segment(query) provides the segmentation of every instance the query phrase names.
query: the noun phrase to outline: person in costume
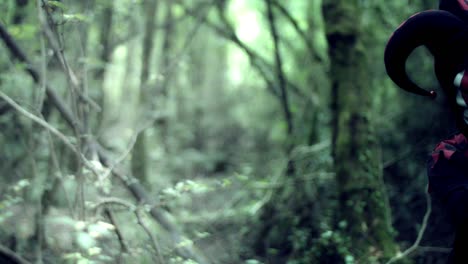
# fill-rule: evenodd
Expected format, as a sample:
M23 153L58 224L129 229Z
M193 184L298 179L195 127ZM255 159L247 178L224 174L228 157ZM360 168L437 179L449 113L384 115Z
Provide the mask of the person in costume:
M423 11L412 16L397 28L390 38L385 49L384 60L388 76L401 88L409 92L432 98L436 98L436 92L423 89L413 82L408 75L405 68L406 61L413 50L420 46L425 46L434 58L434 71L440 85L445 94L455 118L459 133L439 143L432 153L427 166L429 186L428 190L433 197L441 201L448 213L455 229L455 238L452 251L449 257L448 263L468 263L468 122L468 0L441 0L439 6L439 10Z

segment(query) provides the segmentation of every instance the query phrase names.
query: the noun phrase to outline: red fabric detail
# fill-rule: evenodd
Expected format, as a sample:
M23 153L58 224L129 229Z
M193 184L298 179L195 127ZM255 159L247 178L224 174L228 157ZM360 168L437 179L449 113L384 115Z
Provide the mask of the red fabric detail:
M437 162L439 158L441 153L443 154L446 159L450 159L452 155L453 155L455 151L454 150L440 149L439 151L435 152L433 152L432 157L434 162L433 165L434 166ZM439 144L440 148L443 148L442 144Z
M458 0L458 2L461 8L464 10L468 11L468 1L466 0Z
M450 159L457 149L457 146L463 143L467 143L468 142L464 135L460 133L449 139L441 142L437 145L432 153L433 164L432 167L436 164L441 154L443 154L445 159ZM468 151L464 153L467 158L468 156Z

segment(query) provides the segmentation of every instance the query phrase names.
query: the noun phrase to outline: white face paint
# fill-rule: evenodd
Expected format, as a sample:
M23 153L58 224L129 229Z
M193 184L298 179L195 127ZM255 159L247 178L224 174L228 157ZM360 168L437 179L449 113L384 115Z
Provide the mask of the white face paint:
M461 71L463 72L458 73L454 79L454 84L457 88L456 102L458 106L462 107L465 109L464 112L464 121L467 125L468 123L468 107L467 103L463 97L462 95L461 86L463 78L465 74L465 71Z

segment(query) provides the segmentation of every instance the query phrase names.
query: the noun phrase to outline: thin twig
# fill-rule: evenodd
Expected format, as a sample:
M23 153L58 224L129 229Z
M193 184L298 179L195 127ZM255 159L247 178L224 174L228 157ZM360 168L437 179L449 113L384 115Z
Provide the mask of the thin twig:
M52 165L55 169L53 173L49 174L54 176L54 173L56 178L55 180L59 181L59 183L64 192L64 195L68 210L69 210L69 214L75 217L74 212L72 208L72 203L64 183L64 177L56 151L55 144L53 139L50 133L47 133L47 139L50 151L50 156ZM52 196L52 193L48 194ZM50 190L48 191L54 191L52 190L54 189Z
M418 249L418 251L427 252L447 253L450 253L452 250L452 248L439 247L427 246L419 246Z
M300 26L299 27L299 23L288 11L285 6L282 5L279 1L275 0L272 0L272 5L276 7L290 23L293 27L297 33L303 40L308 50L309 54L313 59L319 63L323 63L323 59L318 56L314 50L312 43L310 39L307 35L306 31L302 30Z
M47 63L46 54L46 47L44 38L41 34L40 38L41 54L42 59L41 60L41 68L40 87L40 91L38 92L37 101L37 106L38 112L41 112L43 107L46 94L47 87L46 83L47 77L47 66L46 61ZM40 22L43 18L43 16L42 9L40 8L41 4L41 0L37 0L36 3L37 3L38 15L38 19Z
M19 105L12 99L1 91L0 92L0 97L2 98L10 105L21 114L35 122L46 129L61 140L61 141L81 159L86 167L92 171L99 178L99 174L94 167L74 145L65 135L49 124L44 120L29 112L25 109Z
M218 15L222 23L222 26L217 25L220 23L215 23L209 20L208 16L201 16L198 11L201 7L190 8L186 6L179 0L176 2L182 5L186 14L199 19L216 33L220 36L233 43L246 53L254 69L257 71L267 84L270 92L276 97L280 97L280 92L277 87L274 80L272 80L274 66L266 59L246 44L242 42L236 33L234 27L229 22L226 16L218 8ZM288 85L293 93L300 98L311 100L310 96L306 95L299 87L290 80L286 80ZM201 4L210 4L210 2Z
M151 240L151 244L156 253L158 260L161 264L165 263L162 258L161 251L158 243L156 239L148 228L143 222L141 212L136 206L129 202L119 198L115 197L107 197L98 202L93 208L97 213L99 210L99 208L112 204L123 206L127 208L131 211L134 212L139 224L144 230L147 234ZM109 217L110 211L106 211L106 213ZM107 207L106 210L110 210ZM121 238L119 236L119 241ZM145 205L142 206L145 207ZM122 246L122 241L121 244Z
M31 77L35 83L39 85L42 83L40 75L37 70L32 67L32 65L26 56L25 53L19 46L1 23L0 25L0 36L13 57L26 65L25 70ZM79 121L75 118L73 114L59 95L46 84L46 91L47 99L50 100L51 104L54 105L59 112L67 123L73 130L82 132L83 129Z
M159 264L163 264L165 263L161 253L161 250L159 244L157 240L147 226L144 224L141 213L141 210L136 210L135 213L136 216L139 224L144 230L148 236L150 238L152 247L156 254L157 259Z
M280 99L283 110L285 116L285 120L287 125L287 135L292 137L294 127L293 124L293 118L292 113L290 109L288 98L287 84L285 74L283 70L283 60L281 55L278 30L276 26L276 19L272 7L272 0L264 0L267 7L267 15L270 29L270 33L273 41L274 46L275 68L276 79L277 79L280 91Z
M25 69L32 78L36 84L40 83L40 78L38 72L33 68L24 53L6 30L2 24L0 24L0 36L10 52L12 56L27 65ZM75 118L74 114L70 111L62 98L56 94L54 90L47 86L47 97L52 105L58 110L62 117L73 130L78 131L84 131L81 123ZM151 203L150 197L142 185L133 176L124 174L118 167L111 172L115 175L123 182L126 187L137 200L142 203L147 204ZM182 233L174 222L169 219L167 215L168 213L160 208L152 207L150 211L152 218L156 221L167 231L172 235L174 243L180 243L184 238ZM182 256L195 260L201 264L210 263L205 256L198 251L194 246L186 246L184 247L177 247L177 252ZM98 142L92 140L91 144L94 144L98 151L99 160L105 165L109 167L113 164L111 157Z
M432 209L430 194L426 191L426 201L427 207L426 212L424 216L421 228L419 231L417 238L413 245L407 249L403 252L398 254L390 259L386 264L390 264L395 262L408 256L415 251L419 249L418 248L428 224L429 219Z
M77 151L75 147L67 138L67 137L55 128L42 119L31 113L19 105L12 99L1 91L0 92L0 97L1 97L16 110L21 114L30 119L36 123L50 131L50 132L56 136L68 147L77 154Z
M159 114L157 115L156 115L139 128L138 129L134 134L131 139L129 145L123 153L116 159L110 165L107 169L105 173L103 174L102 179L106 179L113 171L116 167L117 166L125 160L132 151L134 147L138 137L142 132L151 127L152 127L152 124L162 118L166 117L166 114Z
M127 201L120 198L114 197L108 197L101 199L97 204L93 206L93 209L97 211L99 208L105 206L113 204L123 206L131 211L137 210L136 209L137 207L131 203Z
M174 244L179 244L186 240L180 228L170 219L168 212L156 206L151 206L152 200L144 188L135 177L123 173L121 168L117 167L111 171L127 188L140 204L149 206L151 208L149 212L152 218L158 222L166 231L170 233ZM192 245L184 245L186 246L177 247L176 250L178 254L186 258L192 259L201 264L209 264L210 262L204 255L198 252L197 248ZM105 166L110 166L111 160L109 156L102 147L96 143L96 146L100 160Z
M166 61L162 61L160 66L163 70L158 73L163 76L165 76L160 86L155 89L156 92L164 90L172 77L172 76L177 69L177 67L189 48L192 42L197 34L203 23L202 19L197 18L195 23L191 29L186 35L186 37L182 44L180 49L176 52L171 61L167 61L168 55L168 51L162 52L165 57ZM200 17L205 17L209 13L211 5L199 10L201 13ZM168 42L170 37L167 33L165 40L164 38L163 48L168 48L169 43ZM166 18L172 16L171 11L169 8ZM169 28L165 28L166 32ZM168 5L172 5L169 2Z
M42 29L50 44L54 52L62 67L64 72L72 84L73 90L79 97L79 98L93 107L96 111L100 112L101 110L100 106L90 98L84 95L80 90L80 82L71 68L61 48L58 40L55 36L46 19L42 15L40 21L42 25ZM49 13L45 13L47 14L49 20L52 20Z
M118 226L114 216L112 212L109 208L106 208L104 211L105 215L106 215L110 222L115 228L115 232L118 238L122 251L123 252L125 253L129 251L128 248L128 247L123 237L123 235L121 231Z

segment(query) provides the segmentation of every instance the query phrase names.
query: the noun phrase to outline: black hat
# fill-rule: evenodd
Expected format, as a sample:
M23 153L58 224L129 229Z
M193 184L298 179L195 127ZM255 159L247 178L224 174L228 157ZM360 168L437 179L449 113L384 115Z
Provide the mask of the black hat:
M468 52L468 28L467 24L456 16L446 11L431 10L418 13L411 17L398 27L389 40L386 47L384 58L386 69L389 76L400 88L410 92L425 96L435 97L435 92L426 90L421 88L412 81L407 74L405 66L408 57L414 49L420 46L426 46L434 58L434 65L436 77L444 90L453 98L456 93L453 83L454 79L457 74L465 69L466 65L466 59Z

